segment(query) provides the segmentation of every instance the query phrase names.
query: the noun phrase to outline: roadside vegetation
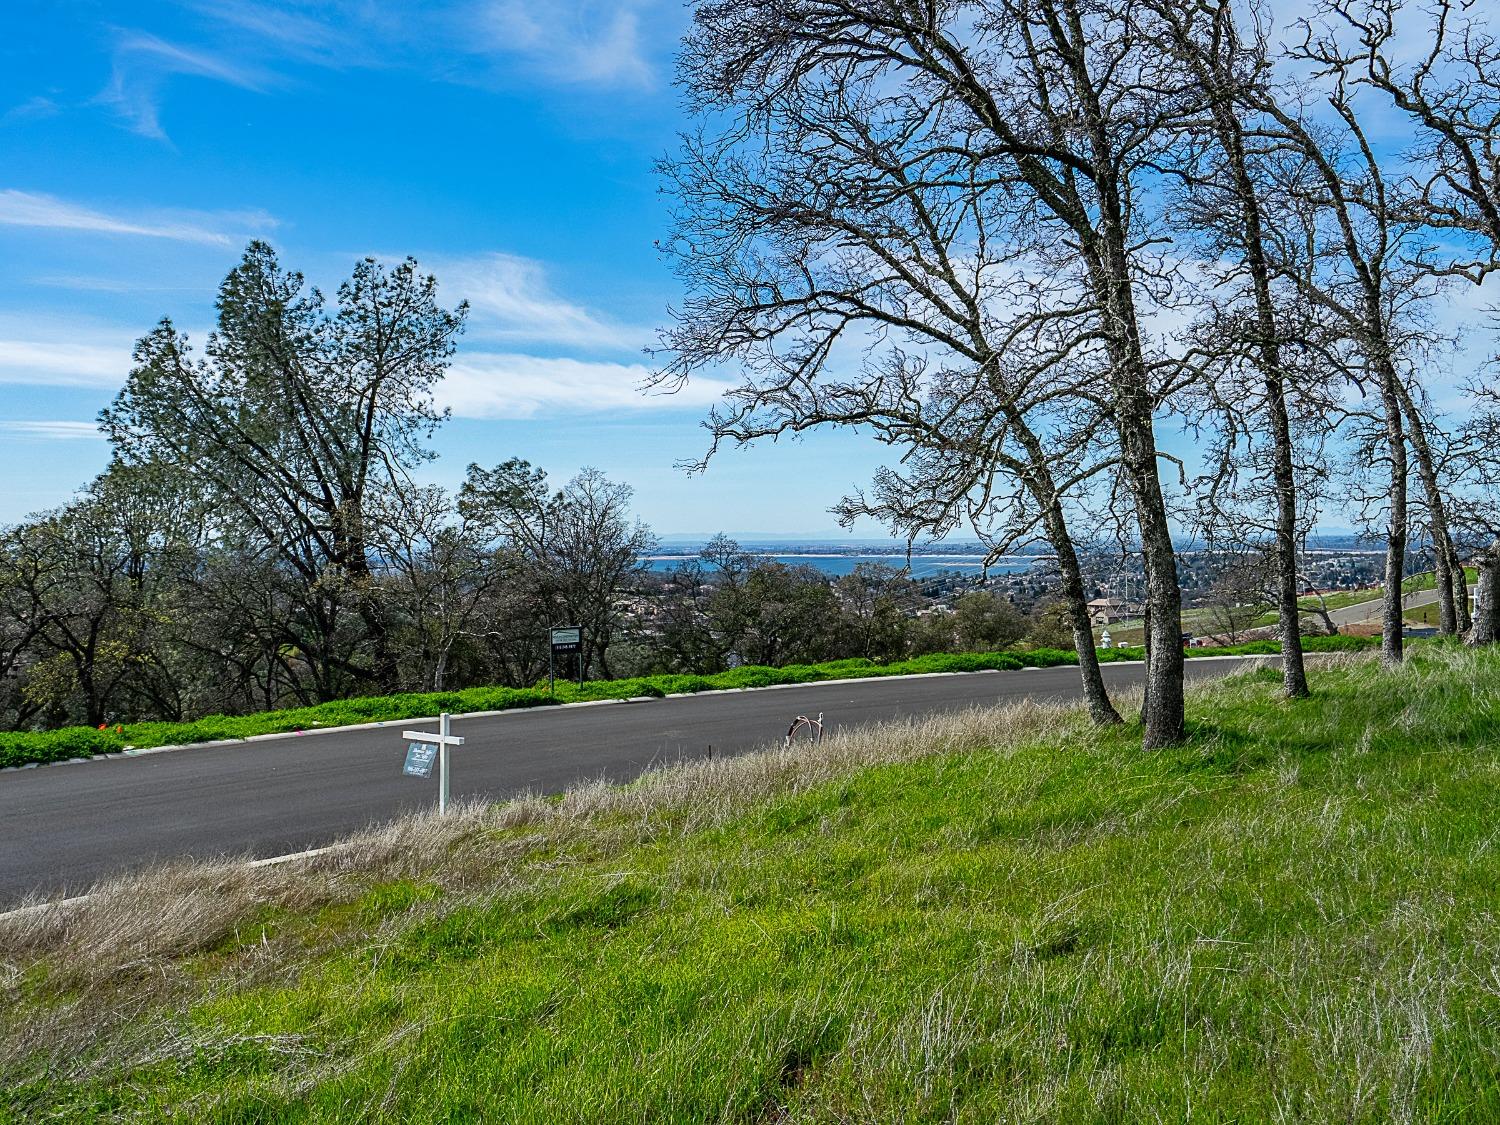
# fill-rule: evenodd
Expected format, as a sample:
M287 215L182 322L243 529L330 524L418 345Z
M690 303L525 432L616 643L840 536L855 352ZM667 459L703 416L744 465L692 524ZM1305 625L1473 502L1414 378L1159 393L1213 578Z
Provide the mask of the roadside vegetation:
M846 733L817 746L676 766L634 784L399 821L316 858L276 867L176 866L111 883L73 910L45 908L0 920L0 1121L1055 1121L1188 1120L1493 1121L1500 1117L1500 1016L1493 799L1499 773L1500 653L1421 645L1402 668L1354 654L1318 658L1310 701L1285 701L1271 667L1190 692L1188 741L1142 757L1138 729L1093 727L1081 707L1022 705Z
M77 726L42 732L0 732L0 768L70 760L138 749L250 738L257 735L311 731L323 728L434 717L445 710L456 715L579 702L634 698L807 683L836 679L918 674L1016 670L1078 663L1075 652L1043 648L1027 648L989 653L935 654L883 664L862 658L778 667L743 666L712 675L660 675L611 680L557 681L551 692L544 683L533 688L479 687L447 692L406 693L341 700L316 706L236 716L215 715L184 723L142 722L99 728ZM1235 646L1190 650L1189 656L1264 655L1280 651L1275 641L1259 641ZM1367 638L1328 637L1305 640L1307 652L1357 651L1378 643ZM1140 647L1101 651L1100 662L1142 660Z

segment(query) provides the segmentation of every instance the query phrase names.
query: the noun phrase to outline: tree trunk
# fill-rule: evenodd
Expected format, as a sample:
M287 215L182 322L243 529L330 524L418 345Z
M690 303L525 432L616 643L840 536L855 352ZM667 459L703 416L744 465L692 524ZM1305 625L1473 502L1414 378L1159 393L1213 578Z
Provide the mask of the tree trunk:
M1460 555L1450 538L1449 548L1450 552L1449 562L1450 580L1452 584L1456 618L1456 626L1459 634L1466 634L1472 625L1467 575Z
M86 724L96 728L105 722L104 702L97 689L91 666L80 663L77 677L85 702Z
M1094 643L1082 571L1041 442L1029 428L1022 424L1017 426L1018 438L1030 461L1031 469L1027 484L1043 511L1043 523L1048 540L1056 555L1079 663L1083 692L1092 720L1097 724L1115 724L1123 721L1108 695Z
M1473 623L1466 639L1470 646L1492 645L1500 641L1500 540L1496 540L1477 560L1478 572L1473 610Z
M1109 266L1095 265L1095 282L1111 337L1108 346L1113 368L1113 407L1124 467L1136 513L1147 583L1146 680L1143 708L1143 749L1158 749L1179 743L1185 735L1184 660L1181 641L1181 591L1177 576L1175 551L1158 471L1149 383L1138 331L1123 234L1117 211L1112 211L1106 255Z
M1266 258L1259 194L1252 179L1245 152L1243 129L1232 100L1221 93L1213 105L1214 120L1233 176L1242 211L1245 261L1251 277L1256 307L1257 352L1266 395L1265 407L1273 439L1272 472L1276 493L1275 560L1284 692L1290 699L1303 697L1309 693L1301 638L1296 539L1297 493L1289 413L1269 265Z
M1450 554L1440 542L1438 527L1431 527L1434 543L1434 588L1438 598L1439 614L1439 634L1453 637L1458 631L1458 616L1453 594L1453 586Z
M1426 435L1425 424L1405 386L1397 385L1406 422L1408 438L1416 457L1418 472L1426 497L1435 559L1435 584L1439 603L1440 633L1450 637L1459 632L1458 614L1453 591L1451 568L1454 551L1448 527L1444 499L1435 463Z
M1143 749L1152 750L1178 744L1185 736L1184 659L1181 642L1181 594L1166 504L1158 474L1151 384L1140 333L1140 320L1133 293L1132 237L1119 178L1122 161L1083 56L1082 27L1075 10L1071 14L1080 54L1067 63L1077 74L1077 88L1084 93L1080 111L1089 140L1092 185L1097 192L1097 223L1084 212L1071 217L1089 273L1090 287L1102 320L1102 332L1109 361L1113 420L1119 437L1121 459L1133 501L1147 576L1147 603L1150 613L1143 725Z
M1156 468L1154 436L1148 411L1143 417L1128 418L1122 429L1122 442L1128 450L1127 463L1136 505L1147 584L1147 675L1143 717L1143 747L1154 750L1181 742L1185 733L1184 662L1181 628L1181 594L1177 576L1175 552Z
M1115 724L1123 722L1108 695L1094 642L1083 577L1076 551L1062 518L1061 506L1054 501L1047 520L1049 540L1057 556L1062 582L1062 592L1066 601L1077 653L1084 696L1092 719L1097 724Z
M1398 376L1387 358L1381 357L1379 364L1389 470L1389 519L1386 539L1385 584L1382 613L1382 659L1388 665L1400 665L1404 655L1403 579L1407 536L1407 491L1408 461Z
M1322 620L1325 630L1325 634L1329 636L1339 635L1340 631L1337 625L1333 620L1325 604L1320 600L1320 604L1308 611L1318 615Z
M1301 636L1296 533L1297 502L1289 419L1283 382L1276 367L1268 361L1265 378L1267 405L1273 432L1273 475L1276 487L1277 509L1275 552L1280 641L1283 669L1283 691L1288 698L1300 698L1309 694ZM1261 325L1262 331L1275 332L1274 325Z

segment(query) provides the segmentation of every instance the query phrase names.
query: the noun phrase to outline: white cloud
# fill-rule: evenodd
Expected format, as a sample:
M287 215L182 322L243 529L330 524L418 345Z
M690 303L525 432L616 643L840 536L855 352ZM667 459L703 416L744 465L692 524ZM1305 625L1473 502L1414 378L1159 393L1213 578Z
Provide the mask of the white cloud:
M468 300L472 309L468 335L477 339L544 341L555 344L593 348L639 350L652 340L651 330L615 324L556 294L549 284L542 262L498 252L474 258L449 260L433 259L423 262L437 275L449 300Z
M17 105L0 115L0 126L27 121L38 120L54 116L60 112L59 105L49 97L35 96Z
M541 78L559 86L591 86L608 89L656 87L658 58L674 40L682 18L675 6L656 0L438 0L408 9L353 0L312 5L280 0L182 0L186 5L215 22L224 51L239 58L247 53L266 60L293 59L338 69L354 66L408 67L440 81L489 84ZM245 84L266 82L264 73L252 70L237 75ZM155 122L154 112L140 114L143 126Z
M495 51L521 55L550 77L561 82L650 87L654 82L654 71L643 46L640 31L639 3L598 3L591 0L498 0L489 4L479 17L489 33L489 44Z
M0 431L21 437L42 440L104 440L96 422L61 420L37 420L33 421L0 421Z
M267 41L295 56L330 64L335 63L354 45L349 36L331 24L300 11L266 4L260 0L186 0L189 7L235 30ZM379 13L371 9L366 15L378 19Z
M133 32L123 35L116 43L111 81L95 100L113 107L127 122L132 130L146 137L164 141L168 139L159 119L160 92L166 80L175 74L211 79L253 91L261 91L276 83L275 77L261 68L236 62L199 50L182 47L145 33Z
M67 274L49 274L35 277L29 280L36 285L78 291L120 294L163 293L182 293L213 294L213 285L157 285L145 284L134 278L122 277L113 278L100 276Z
M127 335L112 339L91 333L80 339L76 332L59 332L54 338L20 338L0 336L0 383L49 386L114 387L121 385L130 369L133 342Z
M462 344L438 390L439 405L451 408L455 416L473 419L528 418L568 414L676 410L702 411L730 389L731 383L708 377L696 378L676 394L647 393L645 386L653 371L647 364L531 355L515 352L472 350ZM122 385L132 366L133 334L103 325L58 322L28 327L17 318L0 318L0 384L115 389ZM189 329L189 338L202 341L207 333Z
M682 409L702 410L730 388L729 383L706 378L694 379L677 394L646 393L643 386L652 373L647 365L587 361L504 353L465 353L462 349L439 389L440 404L451 408L455 416L476 419L529 418L551 414Z
M0 225L77 231L156 238L219 246L232 245L251 232L275 226L275 220L263 212L223 212L219 213L169 212L137 217L129 217L104 212L50 195L7 189L0 191Z

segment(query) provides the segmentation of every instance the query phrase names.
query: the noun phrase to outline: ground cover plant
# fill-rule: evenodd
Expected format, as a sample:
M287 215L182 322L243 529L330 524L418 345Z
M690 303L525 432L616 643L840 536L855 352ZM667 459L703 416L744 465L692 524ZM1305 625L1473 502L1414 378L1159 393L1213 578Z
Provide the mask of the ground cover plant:
M313 706L235 716L215 715L189 722L138 722L100 728L77 727L35 732L0 732L0 768L84 758L138 748L181 745L341 726L432 717L444 711L460 714L578 702L645 697L895 675L1010 670L1078 663L1076 652L1033 648L990 653L932 654L883 665L863 658L783 667L746 666L711 675L663 675L613 680L559 681L550 693L544 684L534 688L477 687L446 692L406 693L349 699ZM1368 638L1310 637L1304 641L1307 652L1363 650L1378 642ZM1229 647L1188 650L1190 656L1271 654L1280 651L1276 641L1260 641ZM1101 651L1101 662L1142 659L1142 648Z
M1355 653L1315 661L1311 700L1284 701L1271 666L1192 691L1187 744L1144 755L1132 730L1092 728L1079 708L1025 704L842 734L819 746L674 767L632 785L406 819L312 860L276 868L178 867L112 883L74 911L43 909L0 921L0 1120L369 1121L1492 1121L1500 1118L1500 861L1492 812L1500 775L1500 653L1423 644L1394 671Z

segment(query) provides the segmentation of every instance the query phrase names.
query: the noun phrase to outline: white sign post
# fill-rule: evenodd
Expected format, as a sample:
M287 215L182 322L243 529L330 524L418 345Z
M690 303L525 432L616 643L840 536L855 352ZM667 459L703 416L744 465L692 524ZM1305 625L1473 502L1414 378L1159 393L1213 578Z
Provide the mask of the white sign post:
M450 789L449 772L449 747L464 744L464 738L450 734L450 714L445 712L440 715L440 732L436 734L418 731L404 731L401 736L406 740L437 746L439 751L439 814L445 813L449 800Z

